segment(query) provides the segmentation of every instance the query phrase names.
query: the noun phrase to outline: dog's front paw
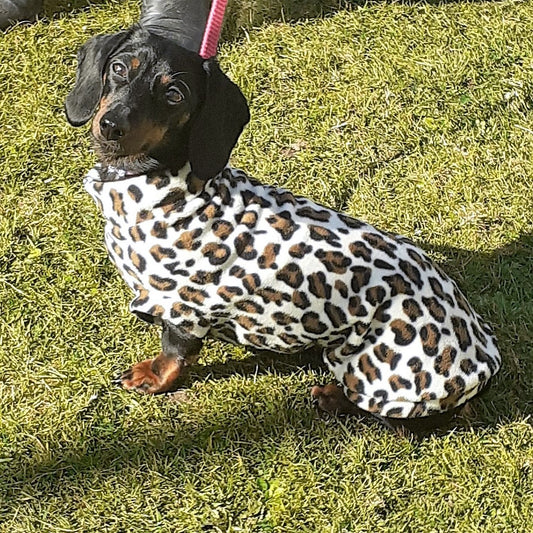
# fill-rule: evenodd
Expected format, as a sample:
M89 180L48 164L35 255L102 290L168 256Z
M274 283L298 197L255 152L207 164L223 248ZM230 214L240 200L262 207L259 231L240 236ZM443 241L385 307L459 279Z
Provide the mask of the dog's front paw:
M177 360L168 358L162 354L153 359L149 359L136 364L127 371L122 374L116 381L118 385L127 390L133 390L140 393L147 394L154 394L172 391L176 387L176 383L180 373L182 365Z
M114 382L126 390L134 390L141 393L152 394L160 391L159 377L155 375L152 369L152 359L149 359L136 364L118 377Z

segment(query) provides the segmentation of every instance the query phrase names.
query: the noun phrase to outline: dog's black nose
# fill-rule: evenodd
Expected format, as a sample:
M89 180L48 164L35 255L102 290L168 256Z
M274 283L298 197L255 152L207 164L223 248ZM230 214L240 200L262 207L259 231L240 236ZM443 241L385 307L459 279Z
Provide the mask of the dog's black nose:
M115 121L108 117L104 116L100 122L100 130L102 134L105 139L115 141L119 139L124 136L125 132L124 128L120 127Z

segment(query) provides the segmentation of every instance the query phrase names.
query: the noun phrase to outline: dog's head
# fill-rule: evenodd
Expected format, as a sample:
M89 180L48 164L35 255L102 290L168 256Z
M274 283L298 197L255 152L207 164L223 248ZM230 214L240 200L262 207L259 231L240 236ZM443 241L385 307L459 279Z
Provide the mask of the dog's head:
M223 169L239 136L249 119L248 105L239 88L224 74L214 60L204 60L198 55L140 27L135 27L129 30L110 35L95 36L84 45L78 55L78 69L74 88L67 97L65 107L67 118L72 125L80 126L92 119L92 133L95 150L103 163L134 173L141 173L157 168L165 168L176 171L189 161L194 172L200 179L209 179Z

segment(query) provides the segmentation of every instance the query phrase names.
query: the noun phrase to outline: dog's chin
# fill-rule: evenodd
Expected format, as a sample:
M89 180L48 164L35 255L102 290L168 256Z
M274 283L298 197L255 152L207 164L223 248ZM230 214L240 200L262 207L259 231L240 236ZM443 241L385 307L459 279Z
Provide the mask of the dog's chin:
M120 144L114 141L103 141L99 139L93 138L93 149L97 156L100 163L106 166L114 167L116 169L123 170L128 174L144 174L161 168L160 162L144 152L132 153L127 153Z

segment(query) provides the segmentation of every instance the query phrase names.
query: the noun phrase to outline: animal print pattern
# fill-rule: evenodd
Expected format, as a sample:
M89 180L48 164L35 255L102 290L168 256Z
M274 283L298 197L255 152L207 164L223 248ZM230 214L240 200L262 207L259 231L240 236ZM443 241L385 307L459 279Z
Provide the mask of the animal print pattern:
M319 345L323 351L324 359L350 400L362 409L385 417L421 417L446 411L459 406L479 392L499 369L501 361L491 329L472 309L454 282L408 239L378 230L368 224L313 203L286 190L263 185L230 167L205 183L197 179L186 165L176 176L165 173L129 176L112 169L97 166L89 172L84 184L106 217L105 239L109 254L135 295L129 308L150 322L168 321L185 333L201 339L207 335L237 344L289 354Z

